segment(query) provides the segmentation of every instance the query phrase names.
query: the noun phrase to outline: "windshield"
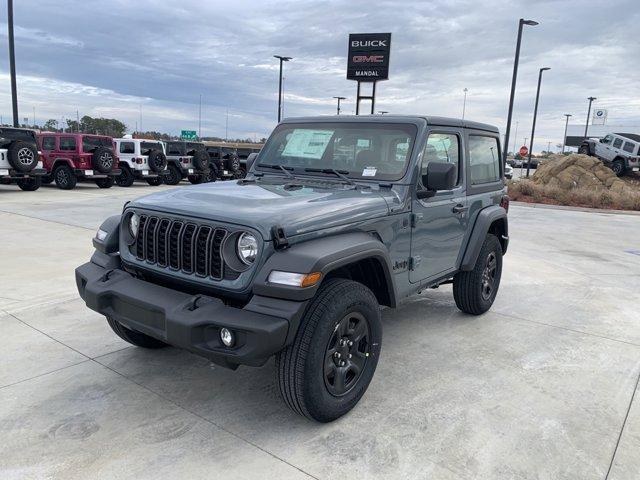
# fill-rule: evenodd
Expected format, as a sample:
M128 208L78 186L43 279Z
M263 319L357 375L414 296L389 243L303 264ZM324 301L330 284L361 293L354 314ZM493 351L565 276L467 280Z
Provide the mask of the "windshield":
M304 173L306 168L312 170L323 169L334 169L352 178L393 181L400 179L404 175L412 150L417 130L413 124L389 124L363 123L284 124L277 127L260 154L258 167L263 167L265 171L273 171L272 166L282 166L296 173Z
M141 155L148 156L151 150L157 150L161 152L163 151L162 145L160 143L156 142L141 142L140 147L140 153Z

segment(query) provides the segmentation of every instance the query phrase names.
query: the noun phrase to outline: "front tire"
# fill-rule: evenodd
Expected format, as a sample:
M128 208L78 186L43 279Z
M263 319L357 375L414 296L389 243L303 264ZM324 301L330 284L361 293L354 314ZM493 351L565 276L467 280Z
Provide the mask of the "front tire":
M169 164L167 168L168 173L169 174L165 175L164 182L167 185L177 185L182 179L182 175L178 167L173 164Z
M110 177L97 179L96 178L95 182L98 187L102 189L106 189L110 188L114 185L114 181L113 177L109 176Z
M42 181L41 182L41 177L37 177L23 178L17 180L17 184L21 190L26 191L35 191L39 189L41 185Z
M151 349L156 349L165 347L167 344L161 341L142 333L127 328L115 320L109 317L106 317L108 324L119 337L131 344L139 347Z
M382 331L379 306L376 298L369 288L360 283L349 280L336 278L325 281L310 304L303 318L293 343L276 355L276 367L278 383L283 400L295 413L320 422L330 422L349 412L358 402L367 389L376 369L381 349Z
M457 307L463 312L475 315L479 315L486 312L492 305L496 297L500 282L502 267L502 247L497 237L491 234L487 234L473 270L459 272L454 276L453 287L453 294Z

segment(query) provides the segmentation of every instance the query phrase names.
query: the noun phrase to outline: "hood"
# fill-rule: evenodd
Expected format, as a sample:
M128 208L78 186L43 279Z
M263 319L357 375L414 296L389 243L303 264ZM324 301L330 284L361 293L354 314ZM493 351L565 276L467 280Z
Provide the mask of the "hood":
M134 200L128 206L233 224L256 228L266 241L271 239L271 228L276 225L281 226L288 237L321 229L339 226L387 215L389 211L387 202L380 191L367 188L356 189L338 184L333 188L308 185L302 187L286 188L284 184L272 184L264 182L243 184L233 181L227 181L184 187L156 193ZM389 191L389 202L396 197Z

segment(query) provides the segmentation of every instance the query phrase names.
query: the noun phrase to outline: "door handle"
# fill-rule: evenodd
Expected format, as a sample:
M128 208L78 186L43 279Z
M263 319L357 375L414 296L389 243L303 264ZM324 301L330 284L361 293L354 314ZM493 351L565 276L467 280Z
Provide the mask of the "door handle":
M462 204L458 204L453 207L452 212L457 214L465 212L468 209Z

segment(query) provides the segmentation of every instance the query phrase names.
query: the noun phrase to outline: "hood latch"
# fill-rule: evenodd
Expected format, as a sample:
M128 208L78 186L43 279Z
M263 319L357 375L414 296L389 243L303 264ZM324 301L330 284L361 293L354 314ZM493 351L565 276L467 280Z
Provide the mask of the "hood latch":
M280 226L274 225L271 230L275 249L284 249L289 246L288 241L284 232L284 229Z

